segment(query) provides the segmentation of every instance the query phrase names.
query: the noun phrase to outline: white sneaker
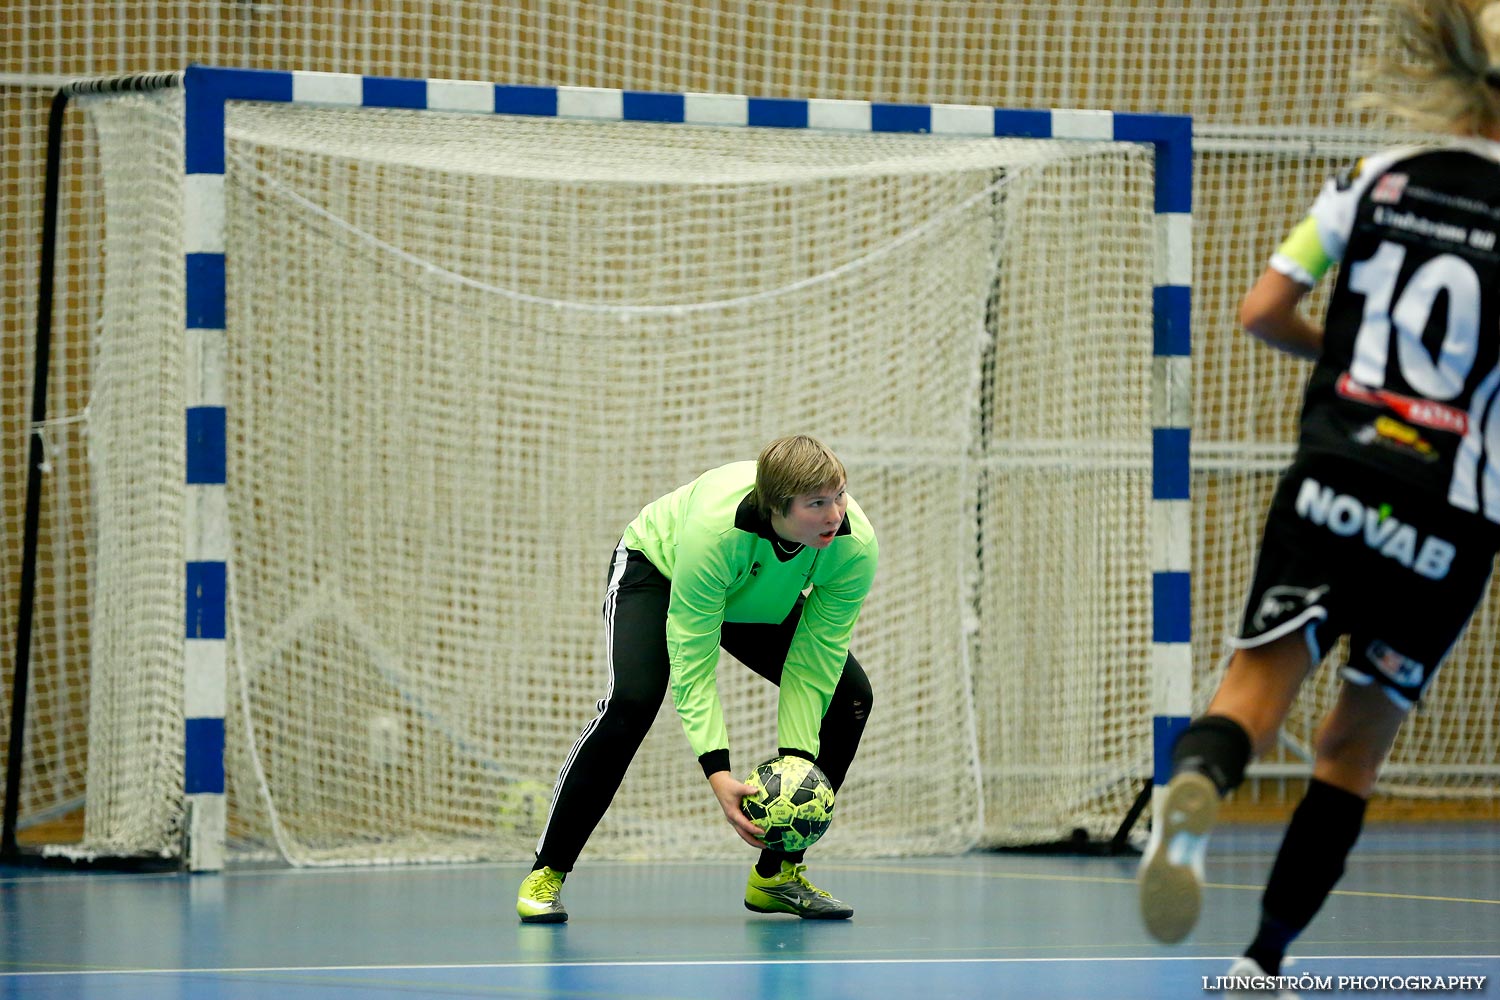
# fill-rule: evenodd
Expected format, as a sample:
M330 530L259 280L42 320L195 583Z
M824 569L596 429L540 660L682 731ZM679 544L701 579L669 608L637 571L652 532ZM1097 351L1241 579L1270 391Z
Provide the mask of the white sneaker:
M1221 995L1228 1000L1266 1000L1273 997L1277 1000L1299 1000L1299 995L1293 991L1280 990L1273 987L1267 989L1253 990L1227 990ZM1248 957L1240 957L1226 973L1226 977L1257 978L1266 979L1269 974L1252 959Z
M1152 830L1137 874L1140 912L1147 931L1162 943L1176 943L1186 937L1196 924L1201 908L1201 888L1208 835L1214 824L1220 799L1216 786L1204 773L1186 770L1173 778L1154 802Z

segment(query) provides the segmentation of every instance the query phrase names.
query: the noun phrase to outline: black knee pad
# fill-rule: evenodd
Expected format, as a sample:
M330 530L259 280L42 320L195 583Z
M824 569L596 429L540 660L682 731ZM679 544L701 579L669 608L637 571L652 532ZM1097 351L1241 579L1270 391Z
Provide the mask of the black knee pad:
M1208 715L1193 721L1178 739L1173 752L1174 773L1183 770L1196 770L1207 775L1216 785L1222 796L1242 784L1245 769L1251 756L1252 744L1250 736L1240 724L1224 716Z

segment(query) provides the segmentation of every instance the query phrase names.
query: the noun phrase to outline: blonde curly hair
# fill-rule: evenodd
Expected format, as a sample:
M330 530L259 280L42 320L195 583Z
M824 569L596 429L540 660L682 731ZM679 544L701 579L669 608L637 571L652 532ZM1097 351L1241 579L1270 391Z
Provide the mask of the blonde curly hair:
M1500 4L1489 0L1386 0L1373 20L1381 34L1382 52L1367 61L1359 76L1365 90L1356 101L1357 105L1386 111L1425 131L1500 136L1500 10Z

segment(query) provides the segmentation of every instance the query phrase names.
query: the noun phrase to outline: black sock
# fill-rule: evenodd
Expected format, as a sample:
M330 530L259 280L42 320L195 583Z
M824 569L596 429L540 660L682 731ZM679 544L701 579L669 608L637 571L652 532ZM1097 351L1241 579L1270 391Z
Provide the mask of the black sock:
M1205 774L1214 782L1222 796L1242 783L1245 768L1249 761L1252 747L1250 736L1240 724L1224 716L1206 715L1193 721L1177 740L1173 750L1173 774L1192 769Z
M768 849L763 849L755 865L756 872L763 878L768 878L780 873L781 863L785 861L795 864L801 863L805 852L801 851L790 853L775 852Z
M1279 975L1287 947L1301 930L1292 928L1262 912L1259 926L1255 938L1245 951L1245 956L1254 960L1267 975Z
M1278 975L1287 947L1310 922L1344 872L1346 858L1360 834L1367 800L1338 787L1313 778L1290 822L1275 861L1263 897L1261 922L1255 938L1244 954L1256 961L1267 974Z

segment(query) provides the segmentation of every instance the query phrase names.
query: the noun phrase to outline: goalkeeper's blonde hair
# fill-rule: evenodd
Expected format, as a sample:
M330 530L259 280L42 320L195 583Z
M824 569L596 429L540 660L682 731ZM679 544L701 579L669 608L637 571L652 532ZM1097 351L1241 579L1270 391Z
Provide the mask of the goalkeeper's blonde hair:
M769 518L773 510L785 517L795 497L845 485L847 478L845 467L833 452L819 440L807 435L791 435L771 442L763 448L757 462L754 502L762 517Z
M1381 53L1367 61L1359 77L1367 89L1357 100L1358 105L1387 111L1424 131L1484 135L1500 135L1500 4L1489 0L1385 0L1374 19L1381 33Z

